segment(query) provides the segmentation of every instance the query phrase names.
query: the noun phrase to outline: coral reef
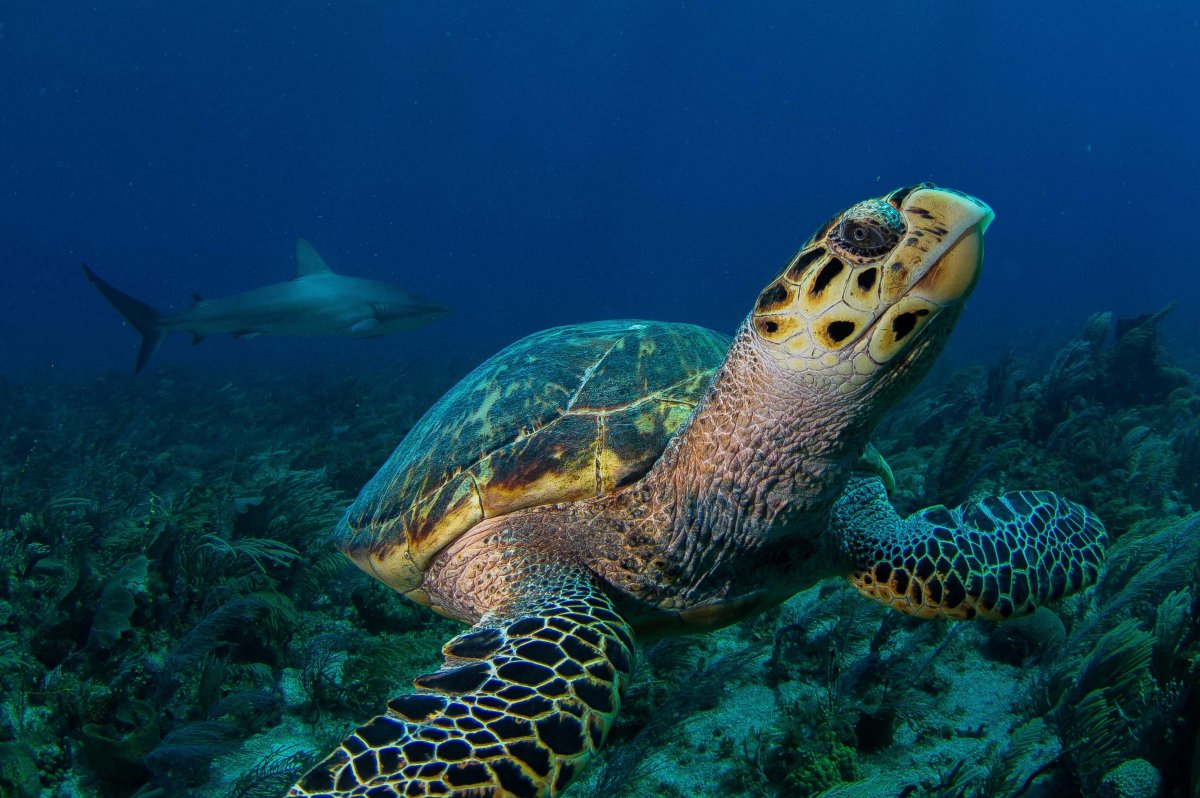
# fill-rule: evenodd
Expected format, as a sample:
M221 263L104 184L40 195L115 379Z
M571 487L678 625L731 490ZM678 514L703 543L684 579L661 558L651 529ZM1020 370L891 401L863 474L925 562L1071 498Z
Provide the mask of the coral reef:
M1195 795L1200 774L1200 590L1200 395L1195 377L1172 364L1156 334L1165 311L1128 321L1095 314L1077 337L1037 362L1012 357L931 380L884 422L875 440L895 471L902 510L1018 488L1051 487L1098 510L1115 539L1105 575L1096 589L1028 617L1001 625L930 623L887 612L836 580L816 585L772 612L716 634L650 643L601 761L570 794L602 796L1111 796ZM139 378L0 380L0 794L18 796L272 796L417 673L435 668L455 626L394 596L345 562L326 540L335 518L425 408L457 376L395 367L389 373L342 377L161 372Z
M2 384L0 393L0 793L18 795L268 795L278 793L315 757L315 744L263 751L226 785L216 758L246 753L267 730L302 725L315 737L337 737L392 689L434 663L448 625L399 601L351 566L327 544L328 531L373 463L379 463L441 386L430 378L423 396L390 380L262 377L236 385L223 378L168 373L136 381L116 376L82 383ZM279 401L293 395L309 399L299 403Z

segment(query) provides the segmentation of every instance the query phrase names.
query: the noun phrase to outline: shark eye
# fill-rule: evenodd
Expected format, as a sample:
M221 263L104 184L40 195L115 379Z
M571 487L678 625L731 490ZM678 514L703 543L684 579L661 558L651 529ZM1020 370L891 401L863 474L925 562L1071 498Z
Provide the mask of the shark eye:
M884 254L896 246L905 229L903 220L899 213L886 202L870 201L851 208L830 234L832 241L848 254L860 258L873 258Z

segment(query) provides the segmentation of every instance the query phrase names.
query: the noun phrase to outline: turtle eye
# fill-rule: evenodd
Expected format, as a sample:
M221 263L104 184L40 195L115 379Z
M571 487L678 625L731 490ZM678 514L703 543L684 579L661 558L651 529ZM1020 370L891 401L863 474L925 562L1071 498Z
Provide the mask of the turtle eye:
M843 233L846 239L863 248L873 248L886 245L887 239L885 233L876 226L862 221L855 220L846 224Z
M832 241L850 255L862 258L872 258L886 253L896 246L905 228L904 223L898 212L886 203L872 201L858 205L847 212L831 234Z

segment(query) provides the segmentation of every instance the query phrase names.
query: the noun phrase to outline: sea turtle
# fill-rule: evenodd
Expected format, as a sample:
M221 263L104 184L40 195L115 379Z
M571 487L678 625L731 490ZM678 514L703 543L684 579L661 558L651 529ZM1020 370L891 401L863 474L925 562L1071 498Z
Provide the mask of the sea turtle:
M1106 535L1099 520L1085 508L1045 491L1025 491L973 501L953 510L938 505L902 519L889 504L880 467L860 469L875 422L929 369L977 280L990 208L967 195L923 183L856 204L822 226L765 289L732 341L692 325L621 321L557 328L520 340L477 368L426 413L347 511L335 532L341 549L361 568L402 593L472 627L445 645L443 669L415 680L416 693L397 697L294 786L290 796L559 796L602 745L634 668L635 639L716 628L770 607L826 576L847 573L863 594L907 613L928 616L1005 618L1086 586L1098 578Z

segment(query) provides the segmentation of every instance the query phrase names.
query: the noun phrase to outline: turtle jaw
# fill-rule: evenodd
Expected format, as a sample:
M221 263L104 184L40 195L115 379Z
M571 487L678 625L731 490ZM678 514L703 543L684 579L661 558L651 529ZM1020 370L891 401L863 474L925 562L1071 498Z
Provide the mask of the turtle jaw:
M942 306L964 301L974 288L982 266L984 233L994 218L994 212L984 203L968 195L943 189L923 188L908 197L899 210L908 219L908 235L889 261L889 275L885 280L883 301L895 301L905 293ZM886 289L899 292L890 296Z
M856 372L871 371L871 364L857 360L865 353L881 373L894 361L908 363L929 350L929 338L939 339L933 355L938 351L959 316L963 304L972 292L982 271L984 233L995 216L990 208L973 197L944 189L922 188L909 196L900 209L908 222L908 234L885 264L880 296L883 311L854 347Z
M921 184L854 205L825 225L762 293L749 322L770 357L801 383L823 393L846 396L878 384L895 382L899 372L934 359L977 281L982 264L984 232L994 216L985 204L963 193Z

